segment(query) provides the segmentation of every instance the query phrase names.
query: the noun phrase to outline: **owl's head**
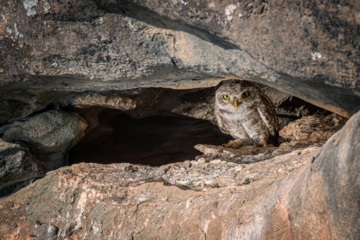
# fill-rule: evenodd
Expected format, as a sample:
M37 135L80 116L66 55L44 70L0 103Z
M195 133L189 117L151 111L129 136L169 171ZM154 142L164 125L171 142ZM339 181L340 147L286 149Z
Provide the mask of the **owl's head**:
M244 105L249 106L254 104L260 99L261 91L255 84L249 82L243 81L231 81L220 84L222 85L217 89L216 94L216 106L232 110L238 109L240 107Z

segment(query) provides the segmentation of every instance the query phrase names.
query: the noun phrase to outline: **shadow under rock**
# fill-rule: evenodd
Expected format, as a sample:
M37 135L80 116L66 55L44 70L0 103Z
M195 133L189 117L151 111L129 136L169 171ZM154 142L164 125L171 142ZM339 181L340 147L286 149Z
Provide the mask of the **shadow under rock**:
M198 143L209 144L220 145L229 141L231 137L221 134L217 127L207 121L184 117L174 116L153 116L141 119L135 119L119 111L111 110L106 110L99 114L99 125L88 133L81 142L76 145L69 153L69 165L84 162L102 163L106 164L127 162L137 164L142 164L156 166L193 159L201 153L193 148Z

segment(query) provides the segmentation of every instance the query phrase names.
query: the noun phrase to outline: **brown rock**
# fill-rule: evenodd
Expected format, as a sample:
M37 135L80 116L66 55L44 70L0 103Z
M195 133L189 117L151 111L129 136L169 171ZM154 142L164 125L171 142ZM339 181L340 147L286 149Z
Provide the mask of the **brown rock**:
M62 168L48 173L46 177L10 196L0 200L0 222L2 238L13 239L30 236L42 236L48 230L54 238L76 239L80 238L101 239L176 239L180 238L197 239L304 239L356 239L359 234L359 166L360 112L348 121L344 128L330 139L319 152L314 148L299 150L256 163L242 164L220 161L214 161L207 163L192 161L156 167L141 166L126 164L101 165L97 164L80 164Z
M357 239L360 235L360 227L359 223L360 215L359 205L360 193L357 189L360 189L360 141L360 112L356 113L341 130L329 139L308 166L304 167L293 173L285 180L277 191L277 199L272 206L272 211L279 211L283 212L283 218L287 223L294 237L300 239ZM271 216L266 221L272 222ZM278 234L274 239L280 238Z
M78 0L58 1L26 0L22 1L0 0L0 135L7 142L0 142L1 175L4 188L38 176L36 158L40 160L45 171L65 165L67 151L81 136L87 124L76 114L57 110L79 108L94 129L99 123L97 114L107 108L123 111L136 118L168 112L212 121L212 89L196 89L216 86L219 81L237 78L264 84L283 91L284 95L275 92L273 100L282 119L281 126L287 125L289 119L319 112L297 101L294 96L348 118L360 109L359 5L355 0L347 2L308 0L283 3L274 1L163 0L91 1ZM205 154L197 160L157 167L122 164L117 165L81 164L55 170L26 188L0 200L0 239L184 239L357 239L359 235L359 112L340 132L330 138L341 126L342 120L334 115L324 120L316 115L298 120L280 133L288 142L278 148L230 150L215 146L197 145ZM305 149L303 145L329 139L317 156L319 143ZM188 89L179 93L176 89Z
M70 105L81 109L77 111L89 122L92 122L103 109L113 109L128 113L134 118L141 118L169 112L198 119L208 120L216 124L214 112L215 95L216 87L210 87L202 89L175 89L155 88L113 93L84 93L69 97L64 98L57 104L65 106ZM324 114L328 111L316 107L302 100L279 91L273 88L259 84L257 84L261 89L270 99L274 104L282 127L286 125L295 118L298 118L312 114Z
M279 131L279 136L288 141L298 141L308 143L321 142L326 141L342 127L345 123L346 119L340 116L333 114L327 116L323 116L315 114L311 116L306 116L299 119L290 123Z
M147 1L132 0L119 2L105 0L100 3L75 0L60 2L26 0L20 3L9 0L2 0L0 27L0 78L1 92L0 111L4 121L9 118L22 117L45 108L60 96L87 91L106 92L129 89L156 87L179 88L194 88L214 86L221 80L237 78L263 83L348 118L359 109L359 36L358 3L350 1L346 3L311 1L296 2L288 4L253 1L241 2L204 0L170 1L159 0Z

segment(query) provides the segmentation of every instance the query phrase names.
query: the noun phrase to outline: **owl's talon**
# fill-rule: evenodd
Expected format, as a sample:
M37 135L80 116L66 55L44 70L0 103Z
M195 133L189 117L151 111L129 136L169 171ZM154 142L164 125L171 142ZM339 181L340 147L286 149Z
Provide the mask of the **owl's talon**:
M265 142L267 141L262 140L254 144L255 147L268 147L267 143Z
M226 144L225 145L226 148L232 148L237 149L241 147L243 144L244 146L244 141L237 139L235 140L231 140Z

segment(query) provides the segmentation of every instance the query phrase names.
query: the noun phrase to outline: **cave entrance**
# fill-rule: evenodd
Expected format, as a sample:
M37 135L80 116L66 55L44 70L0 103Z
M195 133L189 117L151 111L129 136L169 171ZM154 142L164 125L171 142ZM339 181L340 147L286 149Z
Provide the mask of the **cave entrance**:
M152 116L141 119L135 119L120 111L116 110L103 110L98 116L99 121L97 126L87 133L85 137L69 152L69 164L73 164L83 162L89 162L106 164L127 162L137 164L156 166L188 160L192 160L201 153L193 148L195 144L210 144L219 145L227 142L232 138L221 133L218 129L219 128L208 121L175 115Z

